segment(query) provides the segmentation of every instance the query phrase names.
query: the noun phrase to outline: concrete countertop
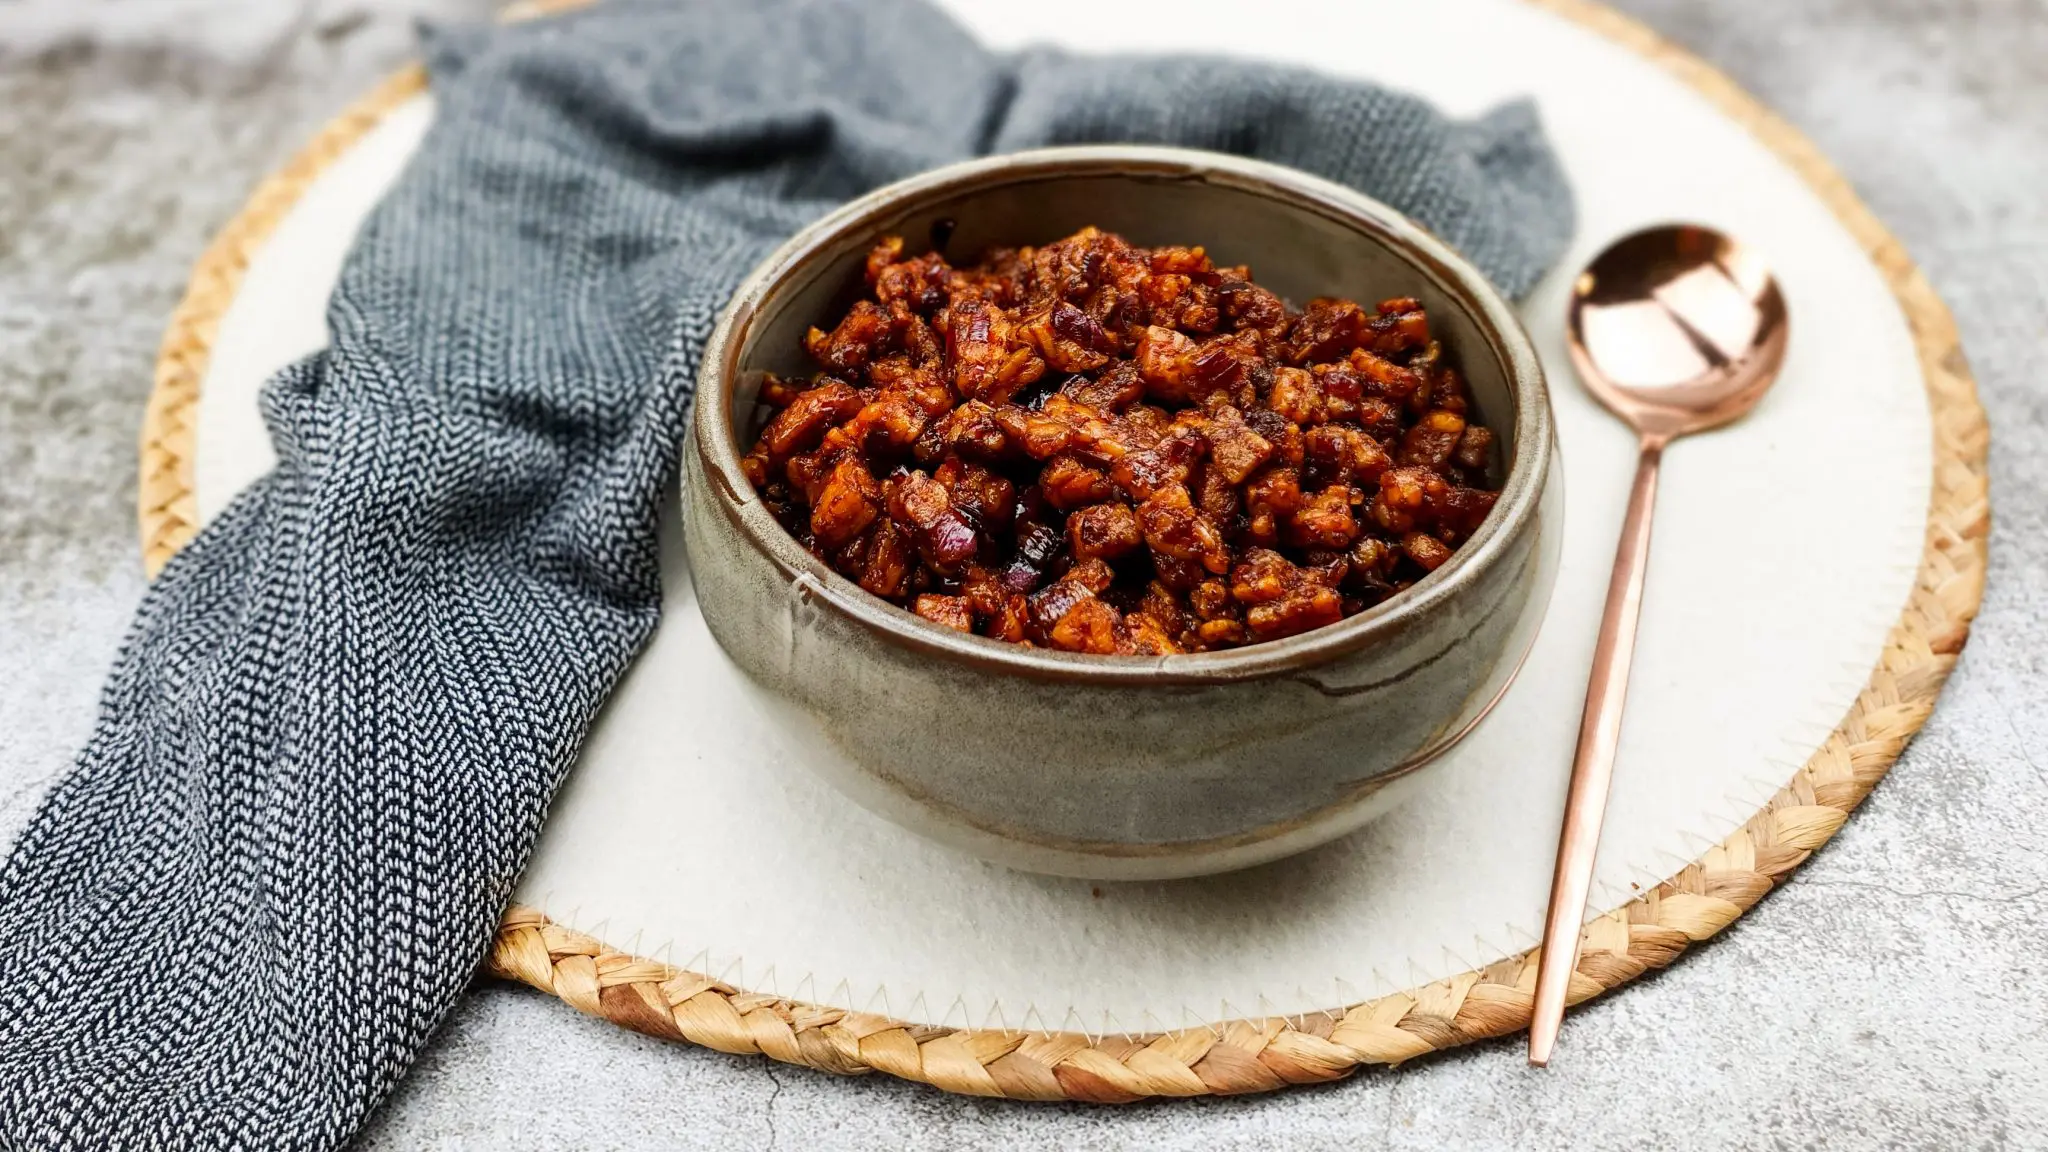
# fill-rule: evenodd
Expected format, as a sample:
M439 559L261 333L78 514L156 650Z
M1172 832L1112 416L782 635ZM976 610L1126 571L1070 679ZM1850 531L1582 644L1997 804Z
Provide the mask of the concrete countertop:
M1363 1145L1403 1148L2048 1147L2048 575L2048 0L1797 0L1740 6L1625 0L1622 6L1720 65L1816 140L1902 239L1956 313L1992 420L1995 525L1990 582L1974 637L1931 723L1848 827L1781 892L1670 970L1577 1011L1552 1069L1529 1071L1515 1042L1490 1043L1335 1085L1258 1098L1101 1108L1028 1106L957 1098L879 1076L852 1080L635 1037L520 987L480 983L363 1135L364 1148L958 1147L962 1145L1228 1147ZM478 15L484 0L205 0L153 7L102 0L18 0L0 8L0 732L0 849L88 733L99 686L143 587L134 525L135 442L157 341L193 260L262 174L409 51L408 17Z

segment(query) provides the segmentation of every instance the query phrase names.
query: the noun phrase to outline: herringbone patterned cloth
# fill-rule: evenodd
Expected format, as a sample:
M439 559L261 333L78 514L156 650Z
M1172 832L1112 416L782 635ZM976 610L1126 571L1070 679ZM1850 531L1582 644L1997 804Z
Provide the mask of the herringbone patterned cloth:
M344 1143L413 1059L474 971L594 714L653 630L660 613L655 524L674 473L701 344L730 288L782 237L844 198L943 161L1038 144L1120 140L1174 143L1249 153L1341 179L1418 216L1517 293L1556 257L1570 230L1570 197L1528 108L1460 124L1400 95L1299 72L1221 62L992 55L913 0L614 3L527 25L429 35L437 121L416 160L361 233L329 306L330 349L278 375L263 395L279 463L168 566L147 597L107 687L95 736L23 833L0 875L0 1144L33 1149L331 1148Z

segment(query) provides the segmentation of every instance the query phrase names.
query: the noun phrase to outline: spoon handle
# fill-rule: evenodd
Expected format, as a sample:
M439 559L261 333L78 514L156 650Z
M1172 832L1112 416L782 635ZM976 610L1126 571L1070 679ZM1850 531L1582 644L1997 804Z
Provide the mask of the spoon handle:
M1654 508L1664 440L1647 437L1641 443L1638 465L1619 541L1591 671L1570 780L1544 932L1530 1029L1529 1060L1538 1067L1548 1064L1568 998L1615 760L1643 595Z

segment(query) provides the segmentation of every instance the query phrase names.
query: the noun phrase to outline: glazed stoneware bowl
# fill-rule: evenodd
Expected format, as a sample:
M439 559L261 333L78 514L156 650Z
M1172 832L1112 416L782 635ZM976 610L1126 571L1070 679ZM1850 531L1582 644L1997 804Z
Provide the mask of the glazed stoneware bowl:
M1203 151L1117 146L1042 150L971 161L916 176L855 200L799 233L746 279L708 341L682 466L685 539L698 603L712 634L749 679L765 718L794 761L825 774L852 799L915 831L1017 869L1102 879L1153 879L1215 873L1275 859L1355 830L1413 788L1425 767L1476 725L1509 684L1533 640L1556 572L1562 499L1545 381L1535 353L1507 302L1447 246L1381 203L1298 171ZM840 314L860 288L862 259L878 237L897 234L966 262L989 246L1050 242L1091 223L1145 245L1204 243L1219 265L1249 264L1258 282L1298 305L1314 296L1421 298L1447 353L1466 375L1480 419L1499 433L1501 498L1485 523L1448 563L1386 603L1318 631L1234 650L1155 657L1096 656L1034 648L953 632L871 596L809 554L779 526L742 474L741 457L764 418L755 400L762 372L809 374L799 341L806 328Z

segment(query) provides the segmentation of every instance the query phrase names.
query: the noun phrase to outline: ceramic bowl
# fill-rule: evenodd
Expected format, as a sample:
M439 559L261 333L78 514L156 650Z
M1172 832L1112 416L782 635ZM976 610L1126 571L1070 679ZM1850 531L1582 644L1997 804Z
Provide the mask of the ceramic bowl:
M857 801L908 828L1016 869L1104 879L1168 878L1232 870L1296 852L1354 830L1412 788L1420 770L1468 732L1505 690L1534 639L1556 569L1562 500L1544 373L1509 304L1453 251L1388 206L1292 169L1202 151L1114 146L1041 150L969 161L888 185L841 208L796 235L741 284L705 348L682 480L685 538L699 605L711 632L749 679L778 740ZM1031 648L950 631L872 596L807 553L777 523L741 473L741 456L764 418L755 401L761 372L809 373L799 340L806 328L840 314L859 289L863 256L878 237L895 233L967 261L991 245L1049 242L1092 223L1142 244L1204 243L1219 264L1250 264L1258 282L1297 304L1319 294L1362 299L1417 295L1471 388L1478 417L1500 434L1502 495L1487 521L1447 564L1384 604L1316 632L1233 650L1159 657L1107 657Z

